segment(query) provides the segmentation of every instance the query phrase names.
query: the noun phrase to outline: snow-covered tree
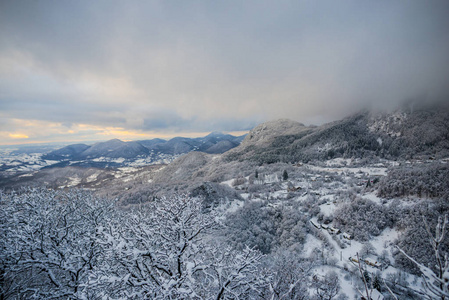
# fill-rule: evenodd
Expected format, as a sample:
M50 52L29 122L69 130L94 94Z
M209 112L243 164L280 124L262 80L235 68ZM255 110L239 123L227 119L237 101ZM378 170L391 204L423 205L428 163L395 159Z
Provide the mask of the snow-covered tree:
M313 260L305 259L300 260L291 251L282 251L276 253L270 257L270 259L267 263L269 266L271 273L268 296L267 298L272 300L289 299L305 300L310 298L308 287L311 271L315 264Z
M46 299L55 298L74 299L85 298L83 288L87 281L89 274L96 266L102 254L102 248L96 243L97 235L97 229L104 224L106 218L111 218L111 210L113 203L107 201L94 198L91 194L77 190L66 192L41 189L32 189L10 194L1 194L0 214L3 221L1 230L2 250L0 255L3 271L1 292L2 298L17 297L29 299Z
M103 296L145 299L218 299L241 298L250 293L256 293L265 283L265 279L258 276L258 269L262 255L257 251L247 248L240 252L221 246L213 241L212 230L217 224L214 212L203 213L201 199L182 196L174 196L167 198L163 198L136 212L126 213L118 220L101 229L102 241L106 249L107 257L102 267L91 279L92 286L103 291Z
M313 286L315 290L315 294L317 299L324 300L331 300L335 298L338 294L340 290L340 284L338 276L335 271L331 271L326 274L323 278L314 277L314 281Z
M446 215L444 219L439 217L435 230L435 235L433 235L430 228L424 218L425 227L428 234L430 243L434 251L436 262L436 267L435 265L436 272L430 268L425 266L417 261L400 248L398 248L400 252L415 264L419 269L422 274L424 292L427 299L440 299L442 300L449 299L449 254L446 248L444 251L441 246L443 242L448 224L448 216Z

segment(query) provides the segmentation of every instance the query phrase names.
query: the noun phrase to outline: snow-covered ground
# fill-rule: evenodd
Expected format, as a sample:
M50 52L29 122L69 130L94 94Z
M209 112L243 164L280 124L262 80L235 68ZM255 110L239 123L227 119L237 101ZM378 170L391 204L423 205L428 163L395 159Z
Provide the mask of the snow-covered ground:
M237 178L233 178L220 183L235 189L244 201L235 200L221 205L218 209L224 215L234 212L243 206L246 201L268 201L268 206L275 207L284 205L286 199L301 203L307 201L316 201L321 217L331 220L336 211L344 204L348 203L347 192L356 189L360 191L358 196L382 206L388 201L377 196L373 189L364 189L363 185L357 184L373 177L380 178L387 175L388 167L396 163L387 161L365 166L355 166L358 162L348 159L333 159L317 165L308 164L302 165L296 175L291 173L287 181L282 180L281 171L259 174L259 178L250 182L250 176L243 177L242 184L237 184ZM357 295L351 272L358 267L356 262L349 260L362 252L366 243L345 239L342 234L332 234L329 230L322 228L315 228L312 224L308 224L309 228L306 237L302 254L303 258L310 257L314 251L321 251L330 263L314 268L313 273L319 276L323 276L330 271L335 271L339 276L342 292L353 300ZM59 162L43 160L40 153L14 155L10 153L1 152L0 161L1 171L12 172L29 172L34 171ZM124 166L113 170L111 174L114 179L125 183L134 181L144 175L143 165L147 165L155 162L154 158L142 158L132 161L128 161L123 158L109 159L102 157L91 161L116 163ZM382 233L368 241L373 249L367 258L375 263L382 254L390 261L394 263L392 252L392 244L400 234L396 229L386 228ZM100 171L91 173L84 179L77 176L69 177L62 187L74 187L82 183L90 183L94 186L102 184ZM396 274L399 270L391 266L374 267L366 263L362 263L368 272L373 273L380 272L382 277L386 278L391 274ZM178 156L165 155L158 158L160 162L170 162ZM410 283L419 281L415 276L407 275L407 279ZM320 224L317 218L305 216L316 224ZM148 174L158 172L161 168L148 171ZM22 177L32 176L31 172L22 175ZM151 182L151 176L147 176L146 182ZM258 192L251 192L250 185L254 188ZM334 227L332 223L326 226ZM411 205L409 202L403 205ZM260 187L260 193L257 188Z
M300 177L291 176L287 181L280 180L277 174L264 174L262 178L253 184L264 186L263 190L268 192L254 193L248 192L249 181L247 176L245 184L237 185L234 178L221 183L238 190L244 201L262 201L270 198L268 205L274 207L282 204L289 194L288 187L302 188L294 193L294 198L288 198L295 201L310 201L311 196L319 203L318 207L322 215L331 219L337 209L343 204L348 203L348 199L340 194L354 189L354 183L358 183L363 178L374 176L379 178L387 175L387 167L396 163L386 161L378 164L360 167L351 167L352 160L348 159L336 159L326 162L325 167L308 164L301 166L305 170ZM361 260L362 267L371 274L378 274L386 280L392 274L399 274L399 270L390 265L382 265L379 261L379 256L394 264L393 251L393 242L398 238L400 233L395 229L387 228L379 235L373 238L368 242L360 242L353 239L349 240L344 238L345 233L333 234L331 230L315 228L311 223L309 232L306 236L301 257L305 258L309 257L314 253L323 253L331 264L324 264L315 268L312 273L319 276L323 276L330 271L335 271L338 275L342 292L352 300L360 296L356 286L354 274L358 274L358 264L349 258L355 259L363 253L364 249L371 248L370 253ZM385 205L388 201L377 196L374 190L367 189L367 192L360 193L360 197L373 202L378 205ZM243 201L234 201L231 207L227 208L227 212L232 212L242 206ZM411 284L419 284L419 278L406 273L407 280ZM339 175L339 181L333 182L325 172ZM384 299L381 293L374 291L372 295L374 299ZM316 217L310 219L316 224L320 224ZM359 185L358 189L362 190L366 187ZM333 228L332 222L328 227ZM323 243L323 238L328 241Z
M43 168L60 163L62 161L52 160L46 160L42 158L45 153L17 153L9 149L0 149L0 172L6 172L6 174L15 174L21 172L28 172L37 171ZM141 167L149 165L165 164L169 164L182 154L173 155L158 153L153 153L149 156L130 160L123 158L112 158L102 157L84 160L80 161L76 160L66 162L70 165L75 166L84 163L97 163L116 164L126 167Z
M376 166L370 167L324 167L312 165L307 165L305 166L311 169L311 170L325 172L341 174L356 174L374 176L386 176L387 174L387 168L385 167L374 167Z
M35 153L27 154L25 153L15 154L11 151L0 151L0 170L11 173L22 172L26 172L35 171L47 166L57 163L59 161L46 160L42 159L42 153Z

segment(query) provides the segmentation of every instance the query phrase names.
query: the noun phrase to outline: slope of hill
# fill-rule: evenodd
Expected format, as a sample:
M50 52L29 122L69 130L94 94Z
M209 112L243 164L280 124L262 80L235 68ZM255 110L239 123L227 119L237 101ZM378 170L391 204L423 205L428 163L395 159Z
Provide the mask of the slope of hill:
M185 154L191 151L199 151L209 153L222 153L231 149L239 145L245 136L241 136L237 137L219 132L214 132L204 137L194 138L176 137L166 141L158 139L157 141L153 140L138 141L143 145L156 153L161 153L173 155Z
M89 148L82 152L79 156L79 158L84 159L90 159L103 157L114 158L122 158L129 159L138 157L148 155L149 152L147 148L136 142L124 142L118 139L114 139L106 142L97 143L93 145Z
M180 157L174 161L165 168L155 177L154 181L155 183L174 182L187 181L198 175L195 173L199 167L206 165L212 159L210 155L200 152L194 151Z
M295 135L300 133L307 132L310 128L306 127L301 123L297 122L287 119L280 119L278 120L270 121L259 125L254 128L250 132L242 142L241 144L241 148L246 148L250 146L266 146L271 144L277 136Z

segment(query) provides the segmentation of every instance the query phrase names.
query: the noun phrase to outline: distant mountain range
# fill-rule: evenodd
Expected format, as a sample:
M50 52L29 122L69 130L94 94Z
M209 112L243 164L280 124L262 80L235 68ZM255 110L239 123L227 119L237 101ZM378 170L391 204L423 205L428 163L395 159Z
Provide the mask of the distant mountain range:
M96 160L97 162L114 160L118 163L119 159L126 160L135 160L141 158L153 157L155 159L162 155L178 156L193 151L199 151L211 154L216 154L223 153L239 145L245 136L235 136L218 132L214 132L204 137L195 138L176 137L167 141L159 139L125 142L118 139L114 139L104 142L100 142L92 145L78 144L71 145L46 153L42 158L48 160L55 160L64 162L73 161L77 161Z

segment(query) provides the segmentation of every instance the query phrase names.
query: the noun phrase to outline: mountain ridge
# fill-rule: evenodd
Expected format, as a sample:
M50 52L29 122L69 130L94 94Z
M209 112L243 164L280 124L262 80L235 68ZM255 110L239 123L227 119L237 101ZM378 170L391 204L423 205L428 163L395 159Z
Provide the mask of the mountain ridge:
M180 155L185 154L191 151L197 151L216 154L225 152L239 145L245 136L235 136L218 132L213 132L205 137L195 138L176 137L169 140L156 139L124 142L118 139L113 139L103 142L99 142L92 145L80 144L73 144L50 152L43 155L43 159L65 161L88 160L105 158L110 159L137 159L150 156L165 155Z
M241 145L223 155L229 160L241 160L246 159L255 160L260 164L276 162L294 162L314 160L324 160L339 157L349 158L353 157L358 158L375 157L391 159L404 159L428 157L440 158L449 156L449 127L449 111L448 106L435 106L412 110L401 108L391 112L375 113L368 111L362 111L340 120L315 127L296 127L297 132L291 131L286 131L280 134L274 129L268 126L278 123L269 122L261 124L251 131ZM273 133L263 136L263 142L253 136L260 135L261 131Z

